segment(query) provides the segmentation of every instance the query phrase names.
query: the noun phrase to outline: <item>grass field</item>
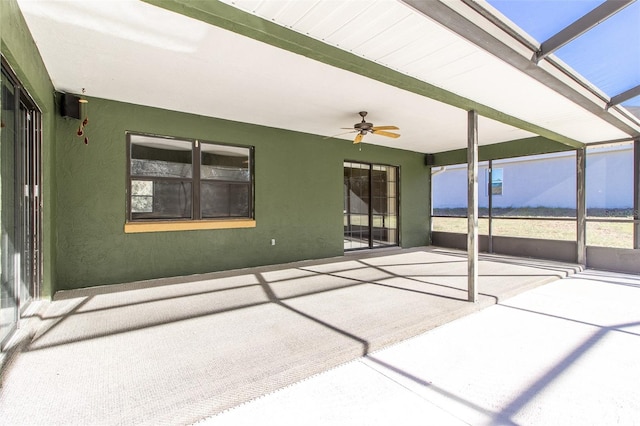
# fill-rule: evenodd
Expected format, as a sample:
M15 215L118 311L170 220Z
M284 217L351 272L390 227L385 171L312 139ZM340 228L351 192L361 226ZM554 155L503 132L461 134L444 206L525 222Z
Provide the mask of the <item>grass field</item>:
M492 223L492 232L494 236L503 236L576 241L576 220L548 220L530 219L520 220L493 218ZM616 222L587 222L586 231L587 245L596 246L622 248L633 248L633 224ZM467 218L441 217L432 217L432 231L467 233ZM488 219L479 219L479 234L488 235Z

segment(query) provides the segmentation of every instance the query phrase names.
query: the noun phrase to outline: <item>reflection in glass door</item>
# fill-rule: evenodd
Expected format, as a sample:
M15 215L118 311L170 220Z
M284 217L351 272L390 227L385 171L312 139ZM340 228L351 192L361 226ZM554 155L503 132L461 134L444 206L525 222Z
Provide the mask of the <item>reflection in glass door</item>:
M0 242L0 343L3 343L10 331L14 328L18 318L16 278L18 268L15 261L16 243L16 215L17 207L16 198L15 177L17 173L16 166L16 149L14 141L17 137L16 127L15 90L3 71L2 80L1 104L2 102L0 137L1 135L0 164L0 195L1 199L0 210L1 231Z
M352 162L344 162L344 250L365 249L399 244L398 235L398 168L393 166L380 165Z
M4 345L17 323L20 311L33 297L38 295L41 278L41 216L40 201L41 165L40 114L3 59L2 64L1 86L0 171L0 345Z

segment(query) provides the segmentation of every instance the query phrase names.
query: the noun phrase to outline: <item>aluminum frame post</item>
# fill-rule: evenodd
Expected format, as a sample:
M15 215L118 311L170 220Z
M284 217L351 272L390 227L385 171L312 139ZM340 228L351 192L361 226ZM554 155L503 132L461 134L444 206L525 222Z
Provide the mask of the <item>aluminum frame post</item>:
M637 221L640 220L640 138L634 140L633 147L634 169L634 206L633 217L635 221L633 226L634 232L634 238L633 245L634 249L640 249L640 222Z
M610 108L614 106L640 95L640 85L638 85L624 92L614 96L611 99L607 104L606 109Z
M478 113L474 110L468 111L468 137L467 158L468 190L468 222L467 243L468 265L468 301L474 303L478 302L478 194Z
M585 189L586 181L586 148L581 148L576 150L576 215L577 219L576 224L577 245L576 262L581 265L586 265L586 193Z
M493 196L493 160L489 160L488 167L487 185L488 197L488 252L493 253Z

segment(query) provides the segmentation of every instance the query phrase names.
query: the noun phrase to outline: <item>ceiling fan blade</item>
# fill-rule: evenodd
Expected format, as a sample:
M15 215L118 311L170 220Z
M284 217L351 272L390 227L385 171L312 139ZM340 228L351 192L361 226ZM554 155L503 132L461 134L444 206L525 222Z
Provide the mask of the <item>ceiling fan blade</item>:
M396 126L375 126L370 129L374 131L381 130L398 130L400 129Z
M358 133L355 138L353 143L355 144L359 144L362 140L364 135L362 133Z
M385 131L377 130L373 130L372 133L378 135L394 138L396 138L400 137L400 134Z
M332 138L339 136L341 136L347 134L356 132L355 130L351 130L353 131L345 132L341 133L330 136L323 137L323 139L327 139Z

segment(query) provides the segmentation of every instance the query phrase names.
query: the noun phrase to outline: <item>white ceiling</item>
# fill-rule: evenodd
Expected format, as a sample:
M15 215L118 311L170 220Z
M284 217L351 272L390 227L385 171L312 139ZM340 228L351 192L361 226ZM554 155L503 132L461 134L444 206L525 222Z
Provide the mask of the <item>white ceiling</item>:
M397 140L368 134L364 142L422 152L437 152L467 147L467 111L428 98L267 44L137 0L17 0L39 49L56 90L77 93L85 89L88 96L103 98L326 136L335 134L359 121L358 111L368 110L367 120L377 125L397 125L402 136ZM226 1L238 8L388 67L566 137L587 143L624 138L628 135L525 74L430 20L401 2L392 0L312 1L280 0L250 1ZM479 139L482 145L530 137L535 134L480 116Z

